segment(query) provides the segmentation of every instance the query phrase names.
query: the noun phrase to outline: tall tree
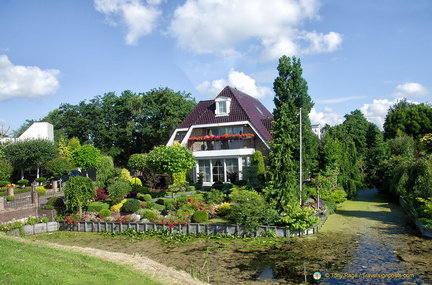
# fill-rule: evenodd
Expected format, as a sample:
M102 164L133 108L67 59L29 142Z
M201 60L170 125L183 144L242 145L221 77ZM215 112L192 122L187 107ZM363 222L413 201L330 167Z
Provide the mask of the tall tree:
M400 132L401 133L413 137L417 141L425 135L432 132L432 105L425 103L419 104L409 103L404 99L392 106L389 110L384 123L384 134L386 139L396 138Z
M300 61L294 57L292 59L286 56L282 56L279 60L278 70L280 75L275 79L274 84L275 98L274 96L275 110L274 108L273 140L271 144L272 151L269 158L270 166L269 173L271 184L266 190L270 200L282 211L288 210L288 204L292 202L299 201L299 191L300 147L300 126L303 135L302 140L303 150L303 173L302 180L313 169L313 159L316 155L317 151L317 138L313 135L310 121L308 116L314 104L308 94L308 89L306 80L302 76L302 70ZM302 117L302 124L300 125L300 109Z
M138 125L139 135L138 143L142 146L141 153L149 152L154 147L161 144L165 144L168 140L171 134L177 126L192 110L196 104L195 100L189 93L181 92L176 92L168 88L161 88L157 89L153 89L146 93L142 94L142 111L140 115L140 120Z

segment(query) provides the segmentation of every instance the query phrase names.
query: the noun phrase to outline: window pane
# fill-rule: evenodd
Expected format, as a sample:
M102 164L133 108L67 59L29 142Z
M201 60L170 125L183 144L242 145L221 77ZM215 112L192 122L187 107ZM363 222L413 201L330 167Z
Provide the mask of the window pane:
M199 160L199 173L202 173L203 175L203 182L210 182L210 161L208 160Z

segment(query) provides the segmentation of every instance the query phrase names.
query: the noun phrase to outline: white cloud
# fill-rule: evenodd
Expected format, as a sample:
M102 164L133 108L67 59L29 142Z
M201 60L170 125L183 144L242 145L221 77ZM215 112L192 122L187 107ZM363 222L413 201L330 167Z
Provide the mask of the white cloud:
M255 80L242 72L234 71L236 70L231 69L228 75L228 79L219 79L211 81L206 81L197 86L197 90L201 93L206 93L212 96L216 96L226 85L231 86L256 98L264 98L265 96L272 95L272 91L267 87L257 85Z
M300 29L304 21L318 18L317 12L319 7L318 0L251 0L247 1L239 0L224 1L220 0L187 0L184 4L176 9L169 30L182 46L196 53L217 53L225 49L231 49L242 43L250 44L250 48L258 45L262 53L261 60L270 60L278 58L284 54L290 56L305 53L313 53L332 52L338 48L342 41L342 36L334 31L327 34L311 32Z
M396 103L397 103L398 99L393 100L381 99L374 99L372 104L364 104L361 108L361 110L364 115L368 121L374 123L381 129L383 129L383 125L388 112L389 108Z
M117 25L116 17L119 17L121 21L127 26L128 31L125 39L127 44L136 44L140 37L150 34L156 26L157 21L162 13L157 7L161 2L161 0L148 0L146 5L140 0L95 0L95 6L96 10L104 14L105 14L107 22L112 25Z
M405 83L398 85L395 89L395 90L391 95L391 97L400 98L406 98L423 97L428 95L429 93L428 89L420 84L421 83Z
M55 69L49 69L43 70L35 66L27 66L15 65L10 61L6 55L0 55L0 101L9 99L15 97L25 97L30 98L39 97L55 93L59 87L58 77L60 76L60 71Z
M339 124L343 122L343 118L338 114L331 108L327 107L325 107L324 112L317 112L315 108L312 108L309 117L312 124L320 124L322 128L323 127L327 124L333 126Z

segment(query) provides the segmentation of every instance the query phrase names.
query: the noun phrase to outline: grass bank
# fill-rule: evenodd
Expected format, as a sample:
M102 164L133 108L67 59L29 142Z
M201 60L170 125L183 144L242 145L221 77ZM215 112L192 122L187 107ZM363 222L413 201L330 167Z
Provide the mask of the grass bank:
M30 284L108 284L112 283L123 284L163 284L150 279L149 277L132 270L130 267L113 263L68 250L49 247L29 241L23 241L0 234L0 284L17 284L21 285Z

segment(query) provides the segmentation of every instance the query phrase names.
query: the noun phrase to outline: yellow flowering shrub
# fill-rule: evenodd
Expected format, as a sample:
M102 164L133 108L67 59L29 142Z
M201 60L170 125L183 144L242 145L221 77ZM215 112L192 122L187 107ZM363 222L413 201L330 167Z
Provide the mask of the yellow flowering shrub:
M120 212L120 210L125 202L127 201L127 199L123 199L121 202L110 207L110 210L113 212Z

